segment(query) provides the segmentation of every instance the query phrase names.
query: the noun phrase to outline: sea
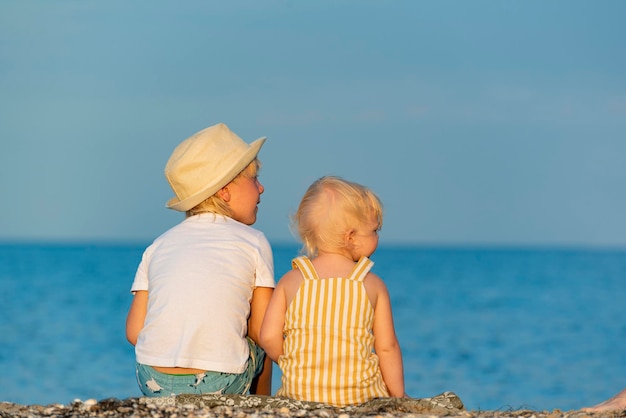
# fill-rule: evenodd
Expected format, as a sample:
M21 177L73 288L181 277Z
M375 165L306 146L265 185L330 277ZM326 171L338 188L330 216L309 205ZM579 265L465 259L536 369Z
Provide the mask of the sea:
M450 390L459 396L468 410L572 410L597 403L626 388L626 249L392 246L382 245L372 257L375 272L387 283L392 303L396 331L403 354L406 392L411 396L424 399ZM120 244L86 243L0 243L0 400L23 404L67 404L76 400L141 397L135 378L133 347L125 340L125 318L131 301L130 286L146 243ZM290 268L290 261L300 250L296 244L275 244L274 253L277 279ZM280 385L280 371L274 366L273 391Z

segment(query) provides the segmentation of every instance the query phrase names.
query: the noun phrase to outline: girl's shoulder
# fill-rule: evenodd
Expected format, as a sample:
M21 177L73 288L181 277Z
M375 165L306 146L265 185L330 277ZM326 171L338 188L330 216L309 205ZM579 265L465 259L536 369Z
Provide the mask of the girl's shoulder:
M298 269L292 269L285 273L279 280L276 286L284 287L288 287L299 286L303 279L301 274Z
M286 272L280 279L280 281L287 280L293 280L297 278L301 278L303 276L302 275L299 269L294 268Z
M371 272L368 272L364 279L364 282L368 282L378 284L385 285L383 280L375 273L370 271Z
M299 270L293 269L283 275L279 280L276 287L276 291L284 296L286 305L288 307L295 296L304 280Z
M387 293L387 287L384 281L375 273L369 272L363 281L363 284L368 292L368 293L373 292L377 294L383 293Z

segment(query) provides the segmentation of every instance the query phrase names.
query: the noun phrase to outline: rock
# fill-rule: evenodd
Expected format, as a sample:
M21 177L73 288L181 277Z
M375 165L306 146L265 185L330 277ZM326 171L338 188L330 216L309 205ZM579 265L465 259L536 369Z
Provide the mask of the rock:
M295 417L348 418L354 416L361 416L387 418L401 417L414 418L438 418L442 417L481 418L626 418L626 410L622 411L595 413L588 413L581 411L531 411L527 410L493 411L465 411L462 401L453 393L447 392L431 398L415 399L382 398L372 400L361 405L338 408L318 403L297 401L285 398L249 395L180 395L176 397L154 398L105 399L98 402L88 400L84 402L77 400L68 405L55 404L46 406L34 405L22 405L6 402L0 402L0 418L16 417L21 418L54 417L133 417L137 418L148 417L174 417L283 418Z

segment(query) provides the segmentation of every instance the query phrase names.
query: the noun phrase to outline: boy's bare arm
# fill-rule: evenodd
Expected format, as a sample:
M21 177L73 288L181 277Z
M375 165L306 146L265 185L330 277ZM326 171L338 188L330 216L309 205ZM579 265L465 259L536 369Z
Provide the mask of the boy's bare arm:
M258 287L254 289L252 298L250 315L248 321L248 335L255 343L260 345L260 331L263 320L274 289L266 287Z
M136 345L138 336L144 325L147 311L148 299L148 291L137 291L134 296L129 311L126 322L126 335L127 339L133 346Z
M273 363L270 357L266 355L264 362L264 366L262 371L260 375L256 376L253 380L250 389L250 394L263 395L272 396L271 384L272 386L272 367Z

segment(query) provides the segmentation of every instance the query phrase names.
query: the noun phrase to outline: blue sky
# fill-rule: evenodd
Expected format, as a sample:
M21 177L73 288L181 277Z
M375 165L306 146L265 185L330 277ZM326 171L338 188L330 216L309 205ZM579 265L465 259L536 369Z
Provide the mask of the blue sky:
M191 134L217 122L225 122L248 143L262 135L269 138L261 152L263 193L257 225L273 242L292 241L288 219L308 185L321 175L332 174L369 185L381 196L386 210L381 242L433 245L509 245L626 246L626 56L624 52L626 1L546 1L248 1L124 2L13 0L0 4L0 240L149 241L183 218L163 205L172 196L162 171L172 148Z

